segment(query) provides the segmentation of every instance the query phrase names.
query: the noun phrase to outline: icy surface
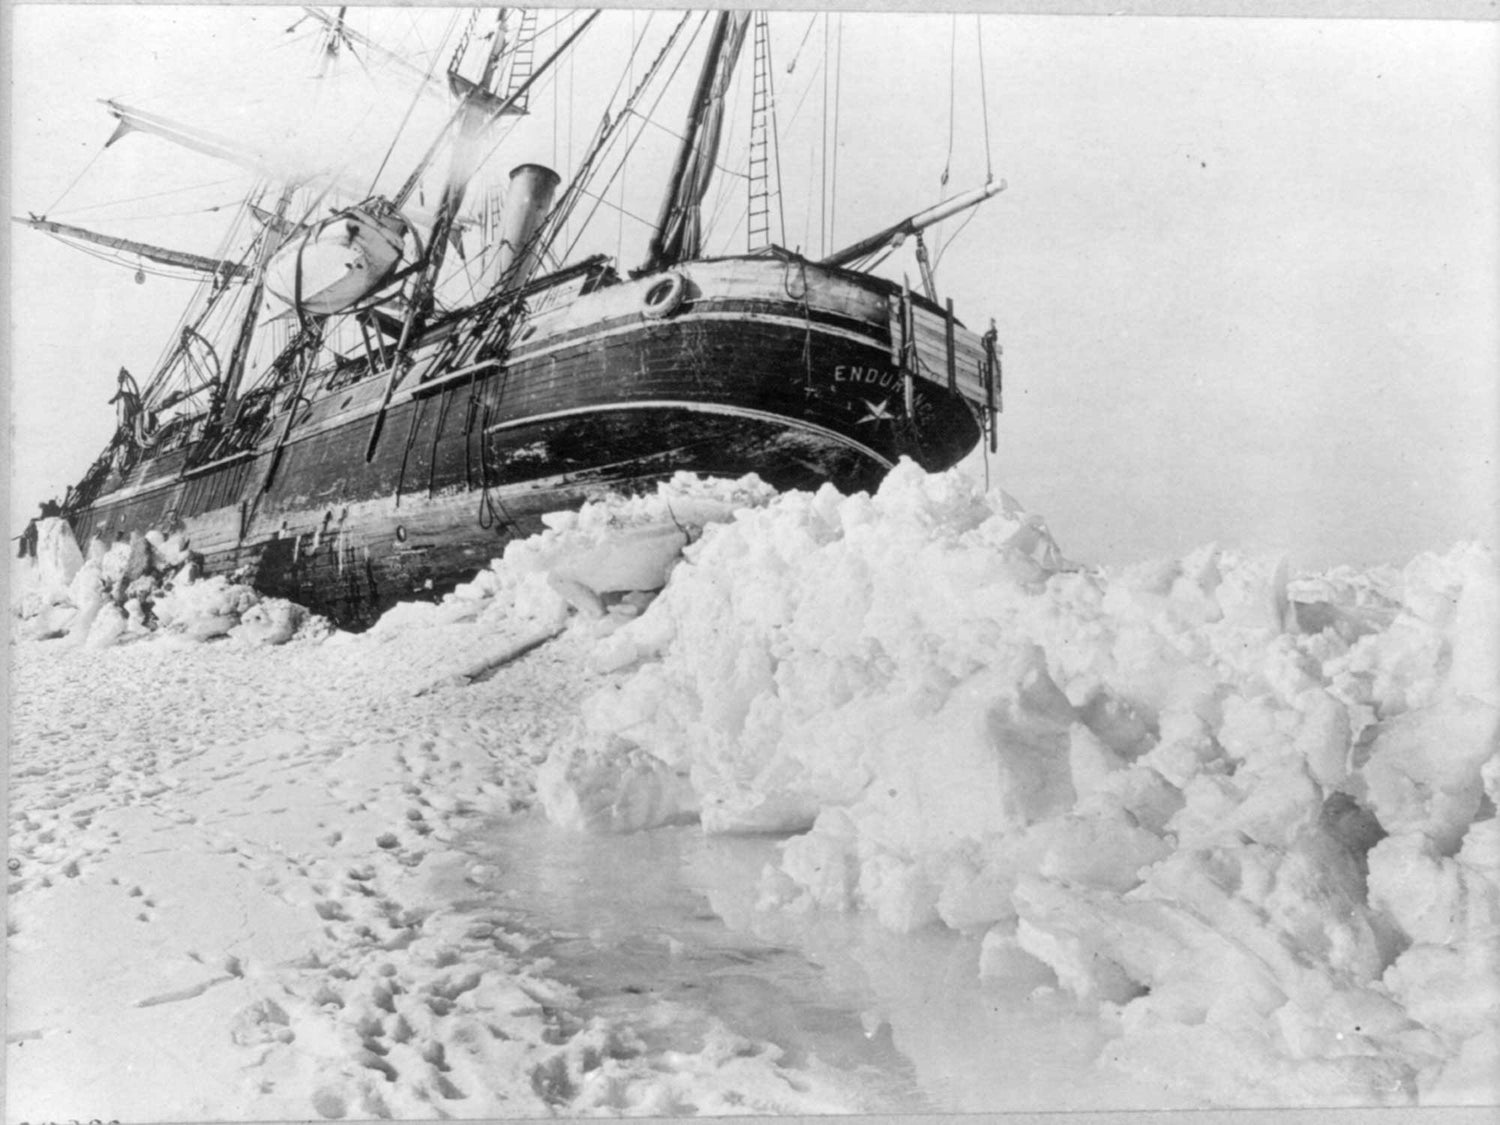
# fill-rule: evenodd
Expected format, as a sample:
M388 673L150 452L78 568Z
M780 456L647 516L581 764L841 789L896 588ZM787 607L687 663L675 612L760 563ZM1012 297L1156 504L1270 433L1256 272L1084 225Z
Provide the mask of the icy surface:
M11 1119L277 1119L639 1113L790 1113L1495 1102L1500 925L1500 609L1494 556L1471 544L1395 567L1290 577L1283 562L1214 549L1114 571L1068 564L1042 522L1001 494L901 465L876 497L774 493L755 482L673 482L654 495L563 514L440 604L405 604L357 638L224 579L195 579L189 544L152 535L84 560L48 527L13 624L7 1083Z
M929 477L903 464L874 498L795 494L708 532L649 613L610 638L606 665L632 672L584 699L581 737L544 767L546 805L561 822L611 828L610 818L577 815L624 792L632 829L696 809L708 832L795 832L762 879L762 905L787 911L866 909L897 933L939 925L986 936L979 974L996 980L1035 973L1119 1025L1104 1059L1138 1076L1224 1104L1351 1104L1494 1100L1500 923L1495 866L1498 580L1493 555L1474 545L1416 559L1399 575L1347 571L1291 582L1283 561L1204 548L1185 558L1093 573L1067 566L1039 521L954 476Z

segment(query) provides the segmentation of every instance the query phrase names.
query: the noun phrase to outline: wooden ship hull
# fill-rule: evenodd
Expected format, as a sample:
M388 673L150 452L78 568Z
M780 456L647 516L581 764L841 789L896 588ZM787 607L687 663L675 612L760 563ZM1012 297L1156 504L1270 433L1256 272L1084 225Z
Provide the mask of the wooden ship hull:
M75 490L68 514L82 546L97 538L107 545L148 529L184 532L209 573L234 575L265 593L296 600L348 628L363 628L399 599L440 596L484 567L512 539L541 531L543 513L577 506L605 492L644 490L680 471L725 478L754 473L778 488L873 489L901 456L938 472L973 450L996 409L994 344L957 323L951 311L872 275L818 264L780 251L747 257L691 261L626 282L595 260L430 323L401 363L372 316L363 355L308 370L296 385L241 405L223 433L163 430L124 463L103 464Z

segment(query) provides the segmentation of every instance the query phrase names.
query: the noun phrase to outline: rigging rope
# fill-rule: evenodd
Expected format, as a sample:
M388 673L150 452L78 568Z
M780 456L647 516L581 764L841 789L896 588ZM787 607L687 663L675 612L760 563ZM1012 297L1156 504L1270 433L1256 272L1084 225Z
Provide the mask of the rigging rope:
M797 49L788 65L786 69L788 74L793 73L802 50L806 43L817 20L816 12L811 18Z
M592 177L592 166L621 134L620 125L634 115L647 123L651 121L650 114L656 111L673 79L684 64L693 44L706 26L707 16L702 16L650 108L650 113L640 114L633 107L654 80L683 30L691 20L693 12L686 12L674 28L645 75L637 85L591 154L585 159L582 169L569 190L579 195L585 194L583 184ZM629 144L619 163L597 195L590 194L597 202L580 225L577 233L562 256L568 259L591 224L604 195L625 170L627 160L644 131L640 131ZM571 213L572 205L565 199L566 213ZM642 44L638 41L635 50L639 50Z
M839 137L841 125L842 57L843 37L843 15L840 11L837 21L837 41L835 59L835 94L833 128L833 168L829 204L830 217L829 232L830 245L837 245L835 233L837 213L836 207L839 152Z
M982 18L976 13L976 39L979 55L979 72L981 91L981 105L983 113L985 140L987 184L992 183L994 178L991 156L990 133L987 92L984 65L984 55L982 35Z
M771 76L774 72L774 66L771 59L771 45L768 26L766 32L766 73L769 104L771 138L776 170L776 193L778 212L778 226L781 241L785 243L786 237L785 210L782 177L782 167L779 144L779 127L777 122L775 88Z
M827 254L828 240L828 194L827 187L828 159L828 97L829 75L828 57L829 47L829 15L824 13L823 55L823 96L822 100L823 116L822 128L823 148L821 155L820 208L820 257Z
M945 187L949 182L953 150L956 109L956 54L957 14L953 14L951 22L950 41L948 139L944 166L940 178L940 185Z
M541 72L533 72L533 76L527 79L525 89L538 94L547 89L549 84L555 80L558 72L550 68L550 61L556 61L557 55L555 50L549 61L542 66L548 68ZM498 136L495 142L484 155L478 158L473 165L476 175L478 169L483 167L508 138L510 133L523 118L518 116L505 132ZM570 33L570 38L577 38L603 10L595 9L591 10L584 27ZM532 42L538 41L545 32L557 27L563 23L565 19L559 19L542 32L533 37ZM514 96L520 91L513 91L510 96Z
M745 204L737 213L734 227L726 230L723 239L725 252L730 252L733 242L733 236L740 220L748 216L748 198L733 181L749 182L748 142L745 147L747 162L744 170L728 167L716 156L713 166L718 175L714 187L714 197L707 209L709 218L702 224L705 232L719 230L724 216L739 198ZM725 119L729 125L719 147L721 153L738 146L738 138L734 131L746 115L743 111L747 92L745 83L736 83L732 88L732 102L726 106Z
M118 199L111 199L100 203L90 204L70 209L59 214L70 216L76 216L84 213L158 197L219 186L233 182L241 177L226 177L228 178L201 184L189 185ZM55 203L46 214L58 214Z
M113 216L105 217L110 224L150 221L154 221L164 218L172 218L217 212L231 206L236 206L242 201L236 198L209 206L169 212L155 212L148 214ZM73 215L74 211L63 214Z
M623 160L597 195L583 191L583 184L592 177L595 164L620 135L620 127L634 111L633 106L654 77L693 13L687 11L679 21L640 82L629 95L622 110L611 120L607 114L590 148L581 162L578 170L544 225L533 238L533 244L539 246L546 255L552 257L551 244L563 224L570 223L579 196L586 194L597 201L579 227L563 255L564 261L568 258L589 229L603 197L625 169ZM608 101L611 106L632 73L636 56L644 46L644 39L655 17L654 11L648 17L633 45L627 68L622 70ZM483 164L503 142L503 137L479 163ZM467 299L475 287L471 286L462 299ZM663 92L652 106L653 111L660 102ZM680 58L673 75L683 62Z
M552 114L551 131L551 167L556 168L558 164L558 140L560 109L558 98L554 94L554 109ZM556 49L556 39L554 38L554 52Z
M107 251L74 242L61 235L50 232L44 232L76 251L109 263L126 267L140 274L174 280L193 281L202 281L202 271L177 272L155 265L149 266L133 257L131 251L123 250Z
M966 227L973 219L978 212L978 208L971 208L963 220L948 238L943 241L942 245L934 256L931 270L935 272L939 266L947 249L961 234Z
M97 150L90 159L63 191L58 198L45 214L55 210L57 206L73 189L93 165L102 155L106 145Z
M378 181L391 157L404 130L422 95L422 87L419 87L407 109L375 174L372 178L368 194L373 195ZM435 51L424 81L423 85L431 81L441 53L440 51ZM442 39L446 40L459 19L456 13L450 20L447 28L443 34Z
M608 207L622 216L636 221L649 228L655 225L655 218L641 216L619 204L612 202L603 196L584 188L579 188L577 193L596 201L595 209L589 213L591 218L600 205Z
M619 203L616 210L624 214L628 180L628 160L634 144L627 143L625 152L622 158L619 174ZM627 75L634 91L635 88L634 65L641 40L636 31L636 13L632 9L631 16L631 36L634 47L627 62ZM616 223L616 250L615 257L617 261L623 258L624 223L621 221ZM629 125L625 124L625 128L628 142ZM613 95L608 104L613 104ZM630 108L627 104L625 108L627 112ZM580 187L580 192L586 190ZM638 126L637 137L640 131Z
M577 104L576 97L576 54L569 54L567 62L568 86L568 118L566 134L566 149L568 164L572 168L574 144L574 127ZM634 25L635 15L632 11L632 28Z

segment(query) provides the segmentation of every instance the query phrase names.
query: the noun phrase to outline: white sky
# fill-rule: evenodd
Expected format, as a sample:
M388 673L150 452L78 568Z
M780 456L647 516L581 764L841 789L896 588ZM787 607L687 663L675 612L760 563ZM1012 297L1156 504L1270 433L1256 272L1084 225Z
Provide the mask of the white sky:
M1396 561L1470 537L1496 544L1500 437L1500 30L1494 22L993 16L983 21L994 169L1010 188L981 208L942 258L937 281L971 325L996 317L1005 351L1005 411L991 477L1048 520L1067 553L1093 563L1178 553L1212 540L1251 550L1288 550L1298 566ZM113 125L94 98L115 97L206 124L244 114L246 88L203 77L249 72L235 13L183 9L48 7L14 8L10 212L46 211L97 151ZM110 434L115 371L122 363L144 377L185 298L180 287L95 263L19 227L11 237L13 520L81 474ZM842 243L937 199L947 143L949 17L846 15L837 240ZM960 19L953 191L983 181L973 19ZM54 214L141 187L134 178L167 150L135 137L108 151ZM816 241L816 228L799 221L788 242ZM808 17L789 13L795 42ZM202 239L181 239L182 248L211 251Z

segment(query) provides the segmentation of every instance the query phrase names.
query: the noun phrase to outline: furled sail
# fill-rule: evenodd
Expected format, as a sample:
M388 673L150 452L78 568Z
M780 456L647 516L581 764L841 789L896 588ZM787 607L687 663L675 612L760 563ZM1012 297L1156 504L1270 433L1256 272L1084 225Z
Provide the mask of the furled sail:
M701 204L711 180L722 133L727 92L753 13L746 11L720 11L717 16L709 50L694 99L685 136L651 244L648 269L699 256L702 248Z
M166 139L180 146L265 174L276 172L272 161L265 155L224 137L107 99L102 102L119 123L106 144L107 148L132 131L146 132Z

